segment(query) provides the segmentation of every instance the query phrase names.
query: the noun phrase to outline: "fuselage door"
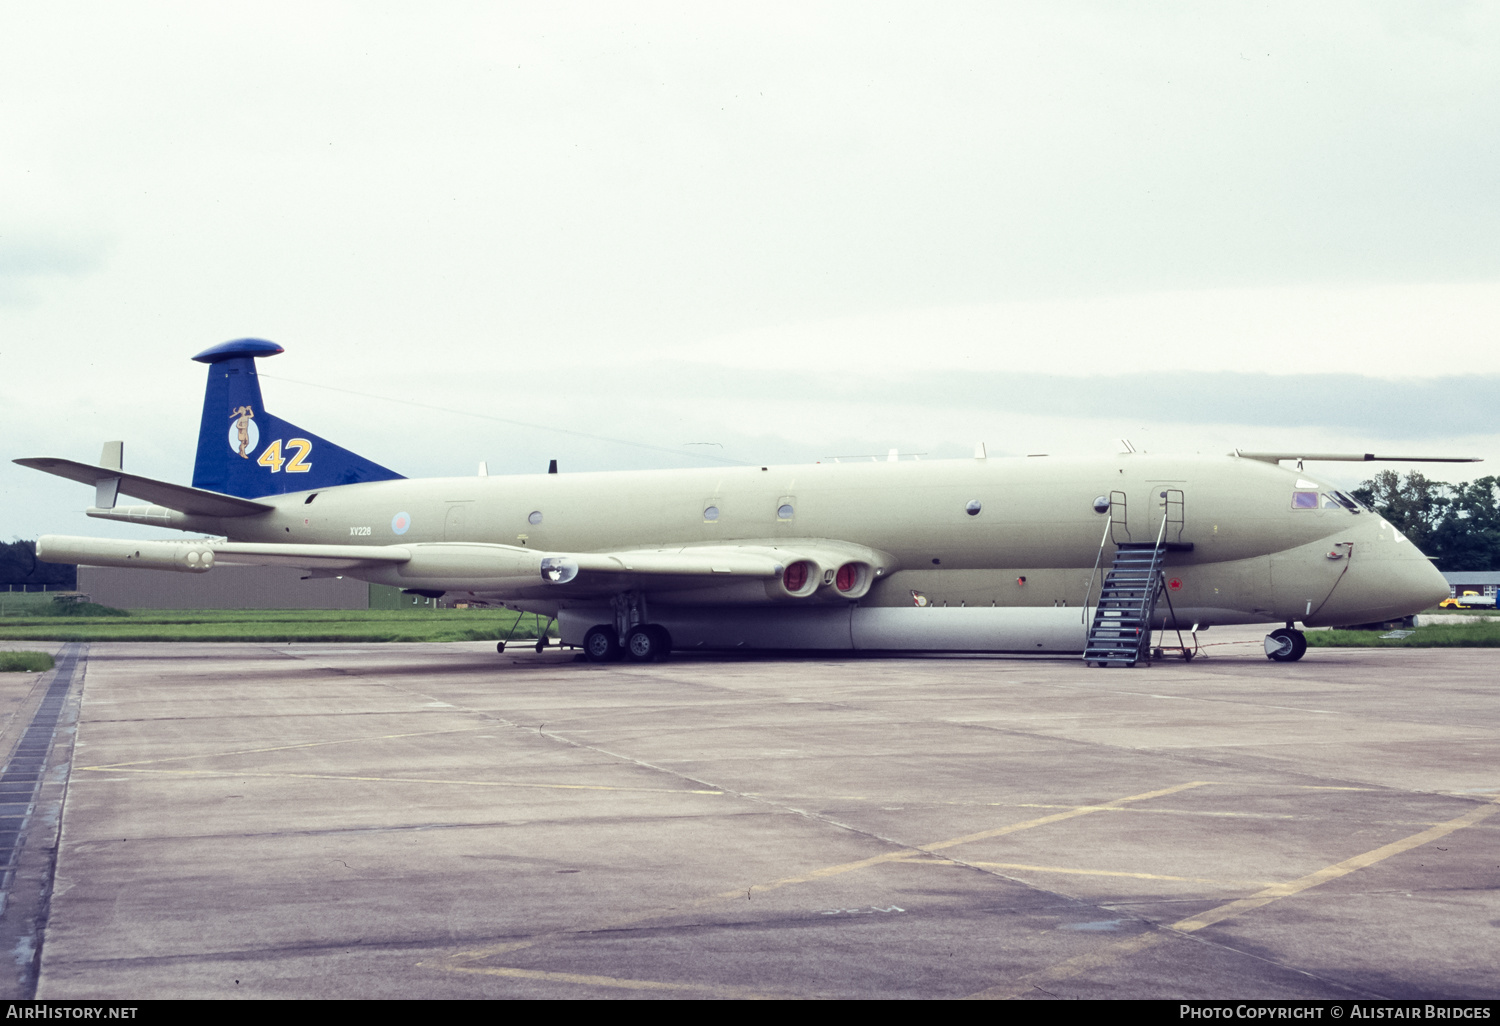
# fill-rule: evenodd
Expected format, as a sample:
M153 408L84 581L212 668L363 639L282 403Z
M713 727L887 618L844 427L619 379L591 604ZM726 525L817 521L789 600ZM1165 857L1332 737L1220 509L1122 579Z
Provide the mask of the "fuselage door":
M444 524L444 541L459 541L468 540L465 535L466 524L468 520L469 508L473 502L465 501L450 503L446 512Z

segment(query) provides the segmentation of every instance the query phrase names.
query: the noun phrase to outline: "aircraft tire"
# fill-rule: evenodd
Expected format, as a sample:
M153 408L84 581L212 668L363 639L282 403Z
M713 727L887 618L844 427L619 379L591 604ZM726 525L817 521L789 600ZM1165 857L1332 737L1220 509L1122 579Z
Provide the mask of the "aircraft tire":
M1305 655L1307 648L1306 638L1302 631L1289 628L1279 628L1266 635L1265 645L1267 657L1273 661L1298 661Z
M590 628L585 634L582 647L585 655L590 662L603 663L618 661L623 653L613 627L601 624Z
M631 661L644 663L658 661L665 659L670 650L670 637L663 627L648 624L635 627L627 635L624 648L626 657Z
M658 647L657 661L665 661L671 653L672 647L672 640L668 631L660 625L648 625L648 630L652 631L657 637Z

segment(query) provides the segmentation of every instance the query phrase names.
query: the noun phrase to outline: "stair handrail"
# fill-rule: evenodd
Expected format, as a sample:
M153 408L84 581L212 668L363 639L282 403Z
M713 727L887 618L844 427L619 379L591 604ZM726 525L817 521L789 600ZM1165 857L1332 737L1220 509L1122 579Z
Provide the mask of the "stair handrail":
M1111 540L1114 540L1114 529L1117 524L1124 532L1126 542L1134 541L1129 527L1128 496L1126 492L1118 489L1112 489L1109 496L1110 503L1108 511L1110 520L1109 530ZM1115 516L1116 504L1119 507L1122 519L1116 521ZM1149 509L1147 529L1149 529ZM1116 494L1120 497L1117 503Z
M1146 664L1150 665L1151 638L1152 628L1150 618L1154 611L1156 597L1163 592L1163 572L1161 566L1164 555L1164 543L1167 521L1164 515L1161 523L1153 554L1150 573L1147 586L1142 593L1140 610L1144 628L1146 647Z
M1164 522L1171 528L1175 528L1175 541L1180 543L1185 524L1185 497L1182 489L1168 488L1162 491L1160 496L1162 500L1161 506Z
M1082 608L1081 623L1089 625L1088 608L1088 601L1092 590L1092 586L1101 566L1104 548L1110 539L1112 524L1112 520L1106 522L1093 569L1085 593Z

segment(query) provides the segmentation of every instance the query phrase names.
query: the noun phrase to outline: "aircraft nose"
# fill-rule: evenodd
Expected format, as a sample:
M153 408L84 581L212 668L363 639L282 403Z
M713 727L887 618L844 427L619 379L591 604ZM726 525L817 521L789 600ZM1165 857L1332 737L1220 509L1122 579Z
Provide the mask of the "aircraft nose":
M1333 626L1397 619L1434 606L1449 595L1449 587L1442 575L1418 549L1382 520L1352 547L1347 570L1326 601L1305 623L1309 626Z

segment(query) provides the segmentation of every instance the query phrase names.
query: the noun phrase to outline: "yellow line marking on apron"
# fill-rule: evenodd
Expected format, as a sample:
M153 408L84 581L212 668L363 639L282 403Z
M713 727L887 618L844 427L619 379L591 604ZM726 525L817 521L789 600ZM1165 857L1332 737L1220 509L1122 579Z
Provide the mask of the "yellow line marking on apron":
M1321 885L1438 839L1479 822L1500 810L1500 804L1487 804L1456 818L1372 850L1323 868L1290 882L1272 885L1253 895L1220 906L1096 951L1075 957L1050 968L1029 974L1012 983L995 986L971 995L974 999L1006 999L1020 996L1032 990L1036 984L1062 981L1114 963L1131 955L1166 942L1181 934L1192 933L1247 911L1261 907Z
M689 992L742 999L774 999L791 995L775 995L749 989L715 984L700 984L631 979L594 975L503 967L444 966L448 971L462 973L525 979L574 985L653 991Z
M1251 886L1268 887L1274 885L1267 881L1228 880L1118 871L1114 871L982 861L970 861L936 860L912 858L905 861L912 864L942 866L961 866L1057 874L1186 882L1236 887Z
M593 931L622 929L672 913L678 913L717 903L802 883L815 881L880 864L917 859L930 852L977 840L1014 833L1096 812L1113 810L1125 804L1163 796L1206 785L1207 781L1195 781L1113 800L1100 804L1075 807L1069 811L915 847L909 847L860 860L826 867L795 876L693 899L671 909L653 911L589 928ZM473 966L473 962L535 945L572 931L560 930L524 941L508 942L490 947L455 953L440 959L419 962L417 967L460 973L486 972L495 975L522 977L541 971ZM622 984L590 981L606 981L614 978L581 976L570 974L546 974L536 977L596 986L617 986ZM709 990L705 987L659 984L663 988ZM632 981L644 989L651 981Z

